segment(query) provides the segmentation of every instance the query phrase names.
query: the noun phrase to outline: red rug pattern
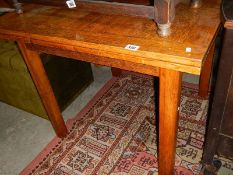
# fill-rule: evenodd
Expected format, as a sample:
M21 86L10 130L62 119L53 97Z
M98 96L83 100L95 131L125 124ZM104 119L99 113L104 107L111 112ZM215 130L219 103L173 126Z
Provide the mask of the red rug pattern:
M21 172L21 174L50 175L105 175L109 174L114 175L152 175L157 174L158 169L156 139L154 93L154 84L152 78L133 74L125 74L118 78L113 78L78 115L78 116L68 122L69 134L65 139L55 138L39 155L36 159ZM199 174L201 167L200 161L201 161L206 119L206 114L208 106L208 100L198 97L196 89L183 84L180 108L180 117L176 152L175 175L190 175Z

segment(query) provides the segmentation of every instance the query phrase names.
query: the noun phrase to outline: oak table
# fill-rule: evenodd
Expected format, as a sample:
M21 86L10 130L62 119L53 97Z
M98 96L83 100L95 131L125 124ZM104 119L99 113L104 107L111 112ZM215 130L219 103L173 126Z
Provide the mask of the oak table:
M67 130L55 97L40 59L39 53L46 53L89 62L102 65L128 70L159 77L159 174L165 175L169 175L173 174L174 168L174 159L176 143L177 124L179 119L178 114L178 109L180 97L182 72L199 75L203 75L200 80L200 86L206 87L208 84L215 37L220 25L219 12L219 5L218 1L210 3L203 3L202 7L197 9L190 9L188 5L178 4L176 16L172 29L173 33L168 38L161 38L155 33L156 27L152 20L140 17L134 17L109 14L101 14L84 10L82 8L76 9L67 9L56 7L52 7L37 5L25 5L23 14L9 13L0 17L0 39L13 40L17 42L30 72L55 131L59 137L65 137L67 134ZM139 49L135 51L124 49L129 44L139 46Z
M202 4L202 0L75 0L78 8L86 8L84 9L102 13L121 14L126 14L126 15L146 17L154 20L158 27L157 33L162 37L170 36L171 31L170 29L175 17L175 13L176 11L175 7L180 3L186 1L190 4L190 8L199 8ZM15 8L17 13L23 13L22 3L34 3L48 5L66 7L66 0L4 0L10 5Z

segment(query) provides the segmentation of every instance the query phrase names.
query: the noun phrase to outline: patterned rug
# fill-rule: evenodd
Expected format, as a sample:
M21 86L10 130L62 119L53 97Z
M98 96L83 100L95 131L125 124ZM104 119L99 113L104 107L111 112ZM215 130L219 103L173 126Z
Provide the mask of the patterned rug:
M105 175L109 174L114 175L156 175L158 170L156 138L154 98L157 96L154 92L154 82L152 78L133 74L126 74L119 78L114 78L110 80L86 107L73 119L68 121L69 135L64 139L55 138L21 173L23 175L27 174L44 175ZM206 116L208 105L208 101L197 96L197 90L185 84L182 88L182 94L180 108L180 117L177 143L175 167L175 174L180 175L190 175L199 174L201 167L202 148L204 139Z

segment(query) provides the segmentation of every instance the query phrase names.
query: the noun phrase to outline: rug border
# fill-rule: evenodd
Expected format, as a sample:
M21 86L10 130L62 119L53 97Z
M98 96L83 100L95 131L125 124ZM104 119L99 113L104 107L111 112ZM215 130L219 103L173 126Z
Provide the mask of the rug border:
M109 86L111 86L116 82L119 77L113 77L105 83L103 87L99 89L97 93L92 98L83 108L81 111L72 118L67 120L66 123L67 129L70 131L72 127L73 122L75 121L89 111L94 104L99 100L99 98L105 94L109 88ZM41 162L42 162L44 157L49 154L52 149L53 148L63 140L61 139L56 136L38 153L38 154L23 170L18 174L21 175L27 175L33 172L31 171L36 168L39 164ZM182 81L182 86L198 90L198 85ZM152 77L152 76L145 75L147 76L141 74L135 73L135 75L147 78Z
M105 94L109 88L109 86L111 86L116 82L118 78L117 77L113 77L105 83L103 87L99 89L97 93L92 98L84 107L81 111L72 118L67 120L66 125L69 132L72 126L73 122L82 116L89 111L92 106L96 103L99 98ZM56 136L38 153L38 154L23 170L18 174L21 175L27 175L33 172L31 171L34 169L35 169L38 164L43 161L43 158L47 156L50 152L58 143L62 141L62 139L61 139Z

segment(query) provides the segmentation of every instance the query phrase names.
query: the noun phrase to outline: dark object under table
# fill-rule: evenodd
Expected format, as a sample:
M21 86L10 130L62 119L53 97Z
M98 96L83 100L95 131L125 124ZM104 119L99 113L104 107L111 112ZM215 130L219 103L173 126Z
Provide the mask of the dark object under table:
M221 164L218 160L214 160L214 154L233 160L233 1L229 0L223 0L222 5L222 13L224 28L224 35L222 48L221 55L217 72L217 78L214 92L213 97L213 101L211 106L210 115L210 119L208 127L207 135L204 152L203 160L206 165L206 174L215 174L219 168L220 168Z

